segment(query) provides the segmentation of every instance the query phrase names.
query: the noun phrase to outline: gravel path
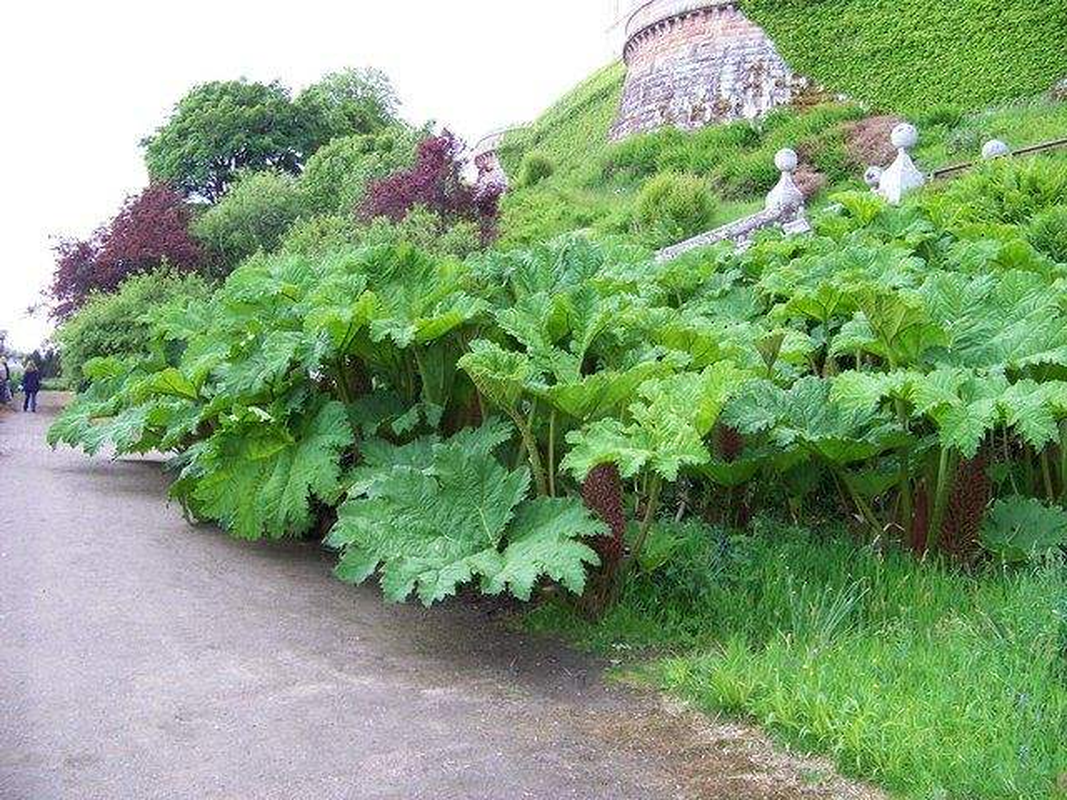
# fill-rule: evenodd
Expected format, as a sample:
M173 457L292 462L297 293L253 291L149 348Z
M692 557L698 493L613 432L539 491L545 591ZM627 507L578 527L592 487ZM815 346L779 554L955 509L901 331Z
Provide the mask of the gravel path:
M0 420L0 795L3 800L208 798L406 798L506 800L512 798L774 798L854 796L850 790L813 785L743 728L713 725L687 712L670 712L654 697L603 684L597 664L548 642L507 632L478 609L456 605L431 611L383 604L375 587L354 590L329 577L330 558L313 545L236 543L211 527L191 527L163 498L167 481L156 463L87 458L69 450L49 451L43 437L57 398L45 395L42 415L4 414Z

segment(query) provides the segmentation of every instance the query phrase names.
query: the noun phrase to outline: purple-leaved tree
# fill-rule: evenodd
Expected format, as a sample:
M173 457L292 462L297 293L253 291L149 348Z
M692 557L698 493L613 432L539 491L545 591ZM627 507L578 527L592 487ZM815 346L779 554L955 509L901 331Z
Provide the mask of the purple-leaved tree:
M428 137L420 143L413 166L371 184L358 213L364 219L383 217L399 223L417 206L424 206L438 216L446 227L460 221L473 221L479 224L483 244L488 244L496 238L499 201L502 188L469 186L463 179L465 145L459 139L446 130L441 135Z
M85 240L61 239L55 247L56 265L50 292L53 301L52 316L64 320L82 306L92 292L112 292L129 276L153 270L166 263L182 271L195 269L201 260L200 248L189 233L191 211L183 196L164 184L152 184L139 194L128 197L116 217Z

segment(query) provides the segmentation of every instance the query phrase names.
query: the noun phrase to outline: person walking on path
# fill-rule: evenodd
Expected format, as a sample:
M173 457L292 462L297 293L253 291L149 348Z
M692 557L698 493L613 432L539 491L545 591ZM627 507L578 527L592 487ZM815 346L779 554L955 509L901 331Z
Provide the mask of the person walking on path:
M37 408L37 394L40 388L40 375L35 363L31 360L27 362L22 380L22 386L24 394L23 412L31 411L36 414Z
M0 404L6 405L10 402L11 398L10 382L11 374L10 367L6 357L0 357Z

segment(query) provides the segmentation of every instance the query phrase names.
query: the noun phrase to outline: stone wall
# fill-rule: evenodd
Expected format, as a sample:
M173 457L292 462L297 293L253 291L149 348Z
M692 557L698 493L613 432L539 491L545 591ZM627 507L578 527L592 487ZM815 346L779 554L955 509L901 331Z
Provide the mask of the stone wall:
M688 130L737 119L758 117L776 106L789 103L808 86L806 81L792 72L762 29L745 16L735 3L724 0L652 0L643 4L631 15L624 52L627 74L619 115L610 135L615 141L637 132L670 126Z

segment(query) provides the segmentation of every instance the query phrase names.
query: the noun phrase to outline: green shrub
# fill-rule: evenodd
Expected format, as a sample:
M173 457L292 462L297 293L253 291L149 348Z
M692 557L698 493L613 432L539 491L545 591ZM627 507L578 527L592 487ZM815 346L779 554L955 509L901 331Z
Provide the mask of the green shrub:
M660 158L665 151L685 140L684 135L676 129L670 128L664 130L634 135L612 145L606 150L602 159L602 175L608 179L620 176L630 180L642 180L655 174L660 169ZM688 162L674 166L683 170L688 168Z
M1067 193L1067 161L1045 158L1032 158L1027 160L1001 159L982 164L966 176L949 182L942 191L926 198L926 204L934 210L935 220L941 224L956 226L967 224L1000 224L1025 225L1037 214L1063 203ZM942 205L945 211L937 211Z
M678 140L663 150L657 164L659 171L683 171L701 175L710 175L717 166L747 150L759 146L761 133L750 123L746 121L708 127L680 136Z
M478 224L472 221L458 221L442 232L431 249L432 252L442 255L448 255L463 259L483 249L481 232Z
M70 391L72 387L71 383L63 377L45 378L41 382L41 388L45 391Z
M76 313L60 325L55 334L55 340L60 351L61 369L64 380L75 389L85 381L81 367L90 359L109 356L146 355L152 340L149 318L160 308L174 301L207 298L211 288L196 274L180 274L167 269L128 278L114 294L95 295Z
M809 163L818 171L823 174L831 185L842 183L856 176L857 171L851 162L846 144L844 129L840 124L801 141L796 148L805 163Z
M243 173L218 203L196 219L192 227L193 235L213 254L219 273L227 274L244 259L258 251L270 252L275 249L290 226L305 212L304 197L295 178L278 172Z
M707 230L712 226L716 209L716 201L705 181L695 176L679 173L665 173L649 180L641 190L636 203L634 217L634 224L649 246L658 246L680 241Z
M284 252L296 255L315 257L350 248L359 242L358 230L352 215L330 214L321 214L298 220L292 225L283 238L281 248Z
M368 136L352 136L336 139L320 149L308 160L300 179L300 184L310 213L349 215L363 200L369 183L412 165L419 132L397 129L383 134Z
M599 221L620 213L628 213L626 198L572 187L560 187L554 182L536 187L507 193L502 197L499 247L505 249L517 246L524 246L552 239L562 234L588 228Z
M661 172L684 172L700 175L710 175L714 168L745 151L760 145L761 133L750 123L746 121L708 127L692 132L684 132L674 128L670 128L634 135L609 147L602 157L602 175L608 179L620 177L630 180L642 180Z
M868 111L863 107L854 103L824 103L805 109L797 109L789 107L781 107L771 112L760 124L761 146L773 152L784 147L796 148L802 141L838 128L844 123L860 120L868 116Z
M555 170L554 164L549 156L540 152L531 152L524 155L520 171L519 184L523 187L533 187L551 176Z
M752 148L759 145L760 137L760 132L753 124L747 121L736 121L726 124L707 127L691 133L687 138L692 145L702 150L732 150Z
M1067 265L1067 206L1058 206L1036 215L1028 227L1028 239L1035 248L1060 263Z
M353 216L331 215L319 215L298 221L287 233L282 244L283 251L288 254L310 257L320 257L362 246L374 246L406 242L434 255L448 255L464 258L482 248L479 226L475 223L464 220L449 227L435 214L421 206L415 208L399 224L381 216L367 223L358 223Z
M762 149L739 155L724 162L714 173L713 182L724 196L730 198L743 198L766 193L776 184L780 177L780 173L774 163L774 150Z
M403 242L412 245L422 251L439 256L452 256L463 258L481 249L480 232L476 223L462 221L447 227L439 216L422 206L416 206L400 223L395 223L381 216L355 231L355 238L359 245L368 246L393 245Z

